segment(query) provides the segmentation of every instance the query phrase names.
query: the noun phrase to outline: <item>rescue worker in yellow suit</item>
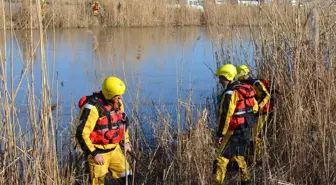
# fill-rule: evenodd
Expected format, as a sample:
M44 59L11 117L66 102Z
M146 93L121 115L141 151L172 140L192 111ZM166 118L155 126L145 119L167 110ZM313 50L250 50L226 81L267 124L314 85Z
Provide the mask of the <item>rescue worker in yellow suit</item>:
M94 16L96 16L100 14L101 16L102 12L102 8L101 5L98 1L95 1L91 4L92 8L92 12Z
M238 79L243 83L249 84L253 86L257 93L256 98L258 102L259 106L259 113L257 114L258 118L257 120L257 124L254 125L253 130L253 137L255 145L255 150L254 155L256 160L258 161L261 156L262 152L262 145L261 132L268 118L268 114L269 112L268 108L270 101L270 94L267 89L261 81L257 79L255 79L250 76L250 72L249 68L245 65L239 65L237 69L238 75Z
M246 152L248 142L250 138L250 129L256 122L255 114L258 110L258 105L256 100L254 97L256 93L252 86L235 81L237 73L236 67L231 64L225 64L217 70L216 74L219 78L220 83L224 86L224 91L222 94L218 112L217 127L215 141L219 146L219 151L216 159L214 162L213 175L214 173L214 184L219 185L223 184L227 170L227 166L230 160L235 160L238 164L240 171L241 185L245 185L249 184L249 177L247 169L247 165L244 156Z
M126 160L120 145L123 143L126 151L131 151L131 147L129 142L128 125L128 119L124 111L124 107L122 101L122 96L126 89L126 87L123 81L116 77L111 76L105 79L102 85L102 91L96 92L89 96L83 96L79 102L79 107L81 107L79 120L80 122L76 132L76 139L81 148L88 157L89 168L90 172L90 180L92 185L103 185L105 176L110 170L113 178L123 185L128 181L128 185L132 185L132 174L130 168L130 166Z

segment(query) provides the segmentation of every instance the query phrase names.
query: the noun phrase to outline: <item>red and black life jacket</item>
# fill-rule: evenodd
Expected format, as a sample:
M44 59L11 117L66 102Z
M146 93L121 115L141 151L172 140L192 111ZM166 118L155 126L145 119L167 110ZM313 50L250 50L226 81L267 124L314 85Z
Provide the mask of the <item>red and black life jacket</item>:
M91 96L85 96L80 99L78 104L79 108L83 107L86 104L90 104L97 107L99 113L99 117L97 121L93 131L90 135L91 142L94 144L104 145L111 144L116 144L124 140L124 132L126 131L128 124L128 119L125 113L120 110L121 103L116 103L112 106L107 104L106 100L104 100L102 93L98 92L94 92Z
M236 90L234 91L238 92L239 99L236 106L233 116L232 116L230 121L229 128L231 130L233 130L237 129L240 125L242 125L246 123L248 127L251 127L255 123L253 109L254 103L255 105L254 99L256 92L254 88L250 85L246 84L241 84L234 86L234 88L230 90ZM253 120L250 119L252 118Z

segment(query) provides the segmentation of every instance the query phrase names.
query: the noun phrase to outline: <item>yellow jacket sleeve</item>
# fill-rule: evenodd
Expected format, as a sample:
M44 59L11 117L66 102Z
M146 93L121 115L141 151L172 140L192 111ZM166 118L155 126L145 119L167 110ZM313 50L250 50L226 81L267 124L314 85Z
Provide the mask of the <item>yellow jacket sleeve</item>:
M257 101L254 97L253 99L254 101L253 112L254 114L258 113L259 109L259 106Z
M256 90L258 99L259 101L258 103L260 108L263 108L270 99L270 95L268 91L264 85L260 80L256 80L253 85Z
M126 129L125 134L125 143L126 143L130 142L129 137L129 131L130 130ZM121 100L119 101L120 105L120 111L124 112L124 105L122 101Z
M237 102L239 99L238 93L235 91L231 90L227 90L222 96L219 109L219 113L217 121L217 137L222 137L227 133L232 115L233 115L237 104Z
M90 154L94 156L98 153L94 145L91 141L90 139L90 135L94 129L94 128L99 117L99 114L97 108L93 105L87 103L81 108L79 121L80 121L78 128L77 126L76 137L77 141L81 148L85 153Z

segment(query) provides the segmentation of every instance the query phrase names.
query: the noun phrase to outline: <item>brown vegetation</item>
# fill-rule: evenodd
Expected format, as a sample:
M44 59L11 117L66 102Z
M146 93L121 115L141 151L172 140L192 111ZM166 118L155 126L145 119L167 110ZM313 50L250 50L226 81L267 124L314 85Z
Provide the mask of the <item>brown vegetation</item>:
M252 25L256 26L261 25L269 25L269 20L274 20L275 16L272 12L281 12L287 16L292 17L294 7L290 5L275 6L273 5L263 5L259 7L249 7L230 4L221 6L215 5L209 1L205 1L204 8L204 13L196 9L186 7L182 5L177 9L171 1L153 0L129 1L123 0L117 1L111 0L101 1L104 12L101 16L95 16L92 14L90 1L75 0L73 1L51 1L46 4L44 13L42 14L44 26L47 27L78 28L99 26L108 27L133 27L156 26L172 26L195 25L226 25L241 26ZM1 16L5 15L6 19L6 27L9 28L12 21L13 28L23 29L39 27L35 3L30 4L28 0L21 3L12 4L12 19L8 3L4 3L7 8ZM302 7L302 11L305 11L306 7ZM33 21L29 22L32 15ZM2 21L0 27L4 26Z
M309 36L309 31L304 27L308 12L295 8L290 15L285 13L280 8L274 7L268 9L260 8L253 10L264 17L259 25L270 25L271 32L265 32L261 26L258 33L253 33L255 50L254 57L259 77L270 79L273 85L279 92L273 119L265 130L264 140L265 154L262 166L250 166L251 181L255 184L320 184L331 185L336 183L336 116L333 111L336 107L335 61L336 57L334 24L336 19L332 6L317 6L320 17L319 21L318 44ZM80 153L73 150L75 139L66 133L61 140L57 135L59 110L53 105L50 84L59 82L53 78L48 78L44 51L45 25L62 25L62 27L76 27L89 26L91 17L83 4L83 9L75 8L67 13L57 12L56 3L53 10L49 9L43 21L39 1L35 4L28 3L37 15L28 13L20 27L25 28L33 27L39 29L39 38L33 37L32 30L27 43L30 48L26 65L20 80L27 80L29 85L27 89L27 104L28 116L26 124L28 131L22 129L18 119L15 102L16 93L20 85L14 87L12 74L13 62L7 51L13 43L4 41L0 49L0 145L0 184L73 184L77 182L87 183ZM181 101L178 96L177 111L177 120L172 121L166 110L164 103L152 105L155 118L151 119L143 117L139 109L142 100L133 101L131 134L136 158L130 160L136 168L135 173L138 181L148 184L209 184L211 180L212 162L215 156L215 149L212 145L212 127L215 102L210 101L206 106L194 106L190 100ZM137 11L142 4L133 7L129 5L123 10L125 14L106 24L118 26L143 26L151 24L162 25L176 23L175 16L160 16L157 12L168 11L154 6L151 16L143 11ZM235 62L230 59L231 53L223 49L224 45L217 45L218 63ZM150 141L142 129L144 123L155 130ZM41 55L41 69L34 69L34 55ZM218 30L222 28L217 13L217 18L208 15ZM43 76L41 82L34 81L34 70L39 70ZM36 53L31 43L36 43L35 40L39 40L40 53ZM13 30L9 23L3 33L11 36ZM185 17L184 24L192 22L183 10L179 10ZM197 110L197 120L193 122L191 110ZM8 23L8 15L0 20L2 26ZM237 181L228 175L227 184L233 184ZM41 89L34 89L34 83L41 83ZM248 20L259 20L254 16L250 15ZM37 100L37 94L42 94L41 100ZM180 128L189 128L187 134ZM106 17L113 16L107 10ZM73 112L74 121L78 112ZM236 19L241 17L234 12ZM1 14L6 11L2 7ZM54 116L51 111L57 111Z

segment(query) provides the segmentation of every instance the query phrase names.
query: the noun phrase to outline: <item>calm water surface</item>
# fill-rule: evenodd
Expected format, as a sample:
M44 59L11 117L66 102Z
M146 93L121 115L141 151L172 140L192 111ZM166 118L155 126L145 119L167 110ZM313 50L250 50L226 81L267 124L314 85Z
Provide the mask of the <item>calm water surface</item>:
M253 60L253 46L249 37L248 29L230 30L212 30L202 27L181 27L179 28L110 28L102 30L96 29L61 29L48 31L46 43L46 55L49 83L54 94L53 100L56 104L56 94L59 100L61 112L59 121L64 124L68 124L71 114L71 109L78 101L81 96L90 94L96 90L100 90L102 81L106 76L115 75L126 81L127 91L124 97L127 108L131 108L133 102L137 96L141 101L141 107L146 108L151 106L145 102L163 102L174 115L177 97L184 100L187 94L192 94L192 102L197 104L204 102L204 98L211 95L217 83L211 70L215 70L215 52L221 50L218 38L222 38L224 49L231 52L231 60L235 63L242 63ZM29 49L29 31L16 31L13 38L12 57L13 65L14 86L17 87L22 73L28 62ZM22 120L27 116L27 78L24 78L15 101ZM34 71L36 96L40 98L41 83L40 60L39 48L35 56ZM10 36L8 31L6 39L7 59L7 75L10 79ZM38 48L38 32L34 31L34 47ZM1 32L1 48L4 52L4 40L3 32ZM77 107L74 112L78 111Z

